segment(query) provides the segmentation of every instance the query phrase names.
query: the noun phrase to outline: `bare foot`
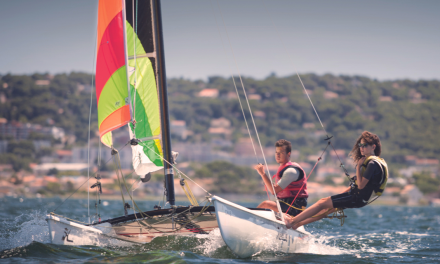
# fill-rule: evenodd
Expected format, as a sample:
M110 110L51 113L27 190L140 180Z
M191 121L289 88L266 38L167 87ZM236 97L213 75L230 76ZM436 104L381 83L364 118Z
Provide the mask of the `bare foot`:
M284 221L286 225L287 228L291 228L293 223L293 219L294 221L293 217L287 214L284 214Z

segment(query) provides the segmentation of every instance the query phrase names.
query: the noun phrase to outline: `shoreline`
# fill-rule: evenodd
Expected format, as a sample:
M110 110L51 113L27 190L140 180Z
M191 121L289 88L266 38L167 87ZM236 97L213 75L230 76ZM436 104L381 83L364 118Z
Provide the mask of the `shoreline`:
M62 200L70 199L75 200L86 200L89 196L86 194L75 194L69 197L69 195L53 195L49 196L41 195L22 195L15 194L11 195L4 195L0 196L0 198L10 197L15 198L38 199L45 199L58 198ZM216 196L218 196L236 203L258 203L268 199L263 195L230 194L220 194ZM381 200L380 198L367 206L407 206L411 207L430 206L429 204L411 205L401 203L385 199ZM163 201L163 196L141 195L134 195L133 199L137 201ZM122 200L121 195L100 195L100 201L111 200L109 201ZM186 196L175 196L175 202L189 202ZM319 200L319 198L309 198L308 203L309 207L312 203L313 204ZM95 194L90 194L89 198L91 202L96 199ZM203 201L207 198L197 197L198 202Z

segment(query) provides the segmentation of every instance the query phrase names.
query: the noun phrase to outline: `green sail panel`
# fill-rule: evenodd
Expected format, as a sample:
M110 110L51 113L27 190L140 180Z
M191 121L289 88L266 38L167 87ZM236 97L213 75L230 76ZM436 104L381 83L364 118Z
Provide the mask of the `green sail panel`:
M161 136L161 126L158 94L157 89L155 72L151 61L147 56L139 39L130 24L126 22L127 34L127 47L129 59L128 63L129 69L130 94L132 109L132 113L135 121L135 125L129 124L131 137L142 140L137 146L132 146L133 154L133 166L138 175L143 175L163 168Z
M163 168L163 155L161 135L162 135L160 110L159 105L159 98L156 80L156 50L151 5L151 1L137 1L135 2L126 0L126 19L125 24L128 62L127 69L130 86L130 103L134 124L129 124L130 137L139 139L140 143L136 146L132 146L133 154L133 167L136 173L141 176L153 171Z
M134 52L136 49L136 55L138 56L145 55L146 53L144 49L142 44L132 28L131 24L126 21L127 37L127 53L129 57L130 57L134 56L135 52Z
M126 66L122 66L114 72L101 91L98 101L98 121L101 138L102 143L109 147L112 145L112 138L111 131L112 131L128 123L131 118L130 117L129 109L127 104L128 96L126 76Z

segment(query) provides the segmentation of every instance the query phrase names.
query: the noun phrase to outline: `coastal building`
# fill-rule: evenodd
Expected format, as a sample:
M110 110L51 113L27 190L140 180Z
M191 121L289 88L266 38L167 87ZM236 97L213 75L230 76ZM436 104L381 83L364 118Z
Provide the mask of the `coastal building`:
M406 199L406 204L412 206L419 205L420 202L423 197L423 195L419 189L414 185L408 185L406 186L405 186L401 193L401 196Z
M205 88L198 93L198 97L213 98L217 98L219 95L219 91L218 89L210 88Z

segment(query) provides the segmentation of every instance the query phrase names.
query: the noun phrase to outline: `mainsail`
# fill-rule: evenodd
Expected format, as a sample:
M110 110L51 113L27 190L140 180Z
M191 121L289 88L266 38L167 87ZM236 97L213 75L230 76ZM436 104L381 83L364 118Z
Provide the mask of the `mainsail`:
M102 142L108 146L112 146L111 131L128 123L131 139L139 139L137 146L132 144L133 158L133 164L136 174L143 175L163 168L161 136L161 125L159 103L156 78L157 72L154 31L150 1L113 0L109 1L100 1L98 19L98 51L96 76L97 84L99 127Z

